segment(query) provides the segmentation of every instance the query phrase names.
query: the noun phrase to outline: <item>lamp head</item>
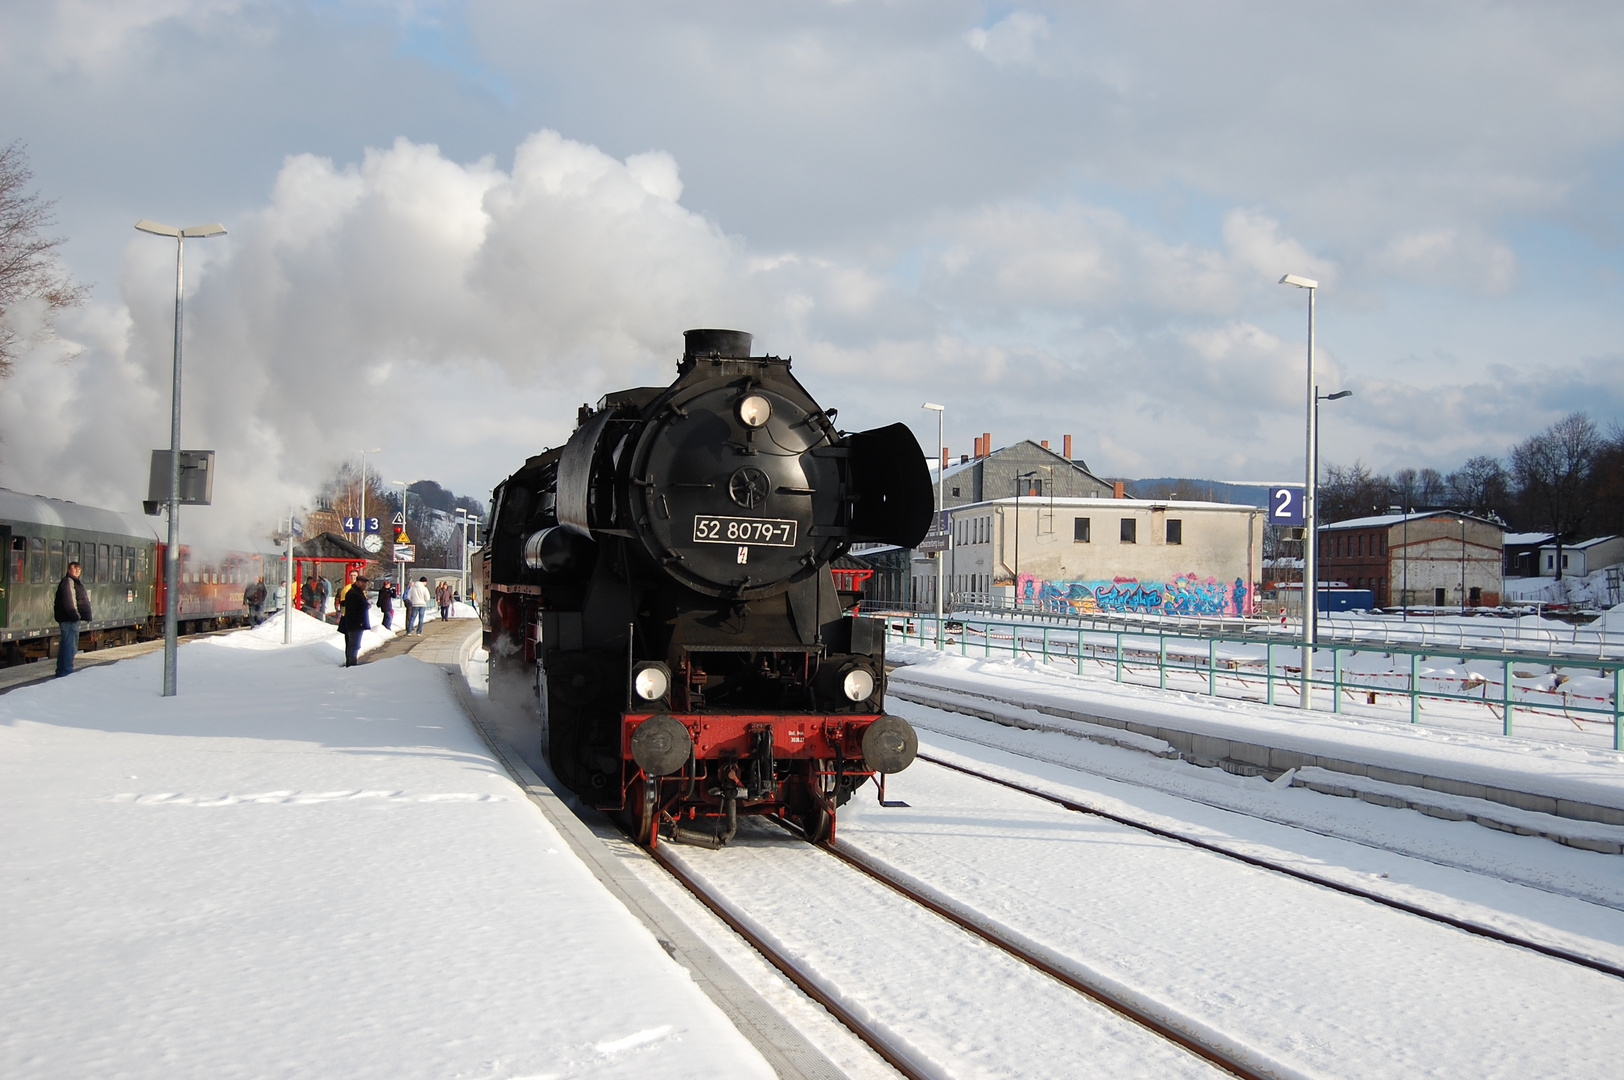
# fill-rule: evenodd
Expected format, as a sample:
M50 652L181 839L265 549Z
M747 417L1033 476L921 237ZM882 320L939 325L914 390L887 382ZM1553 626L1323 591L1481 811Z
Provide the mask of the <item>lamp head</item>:
M929 402L926 402L921 405L923 409L940 412L945 412L945 406L943 405Z
M1325 400L1331 401L1343 399L1352 396L1353 391L1349 390L1343 390L1326 396Z
M1318 288L1318 281L1291 274L1286 274L1280 279L1279 284L1290 285L1301 288L1314 289Z

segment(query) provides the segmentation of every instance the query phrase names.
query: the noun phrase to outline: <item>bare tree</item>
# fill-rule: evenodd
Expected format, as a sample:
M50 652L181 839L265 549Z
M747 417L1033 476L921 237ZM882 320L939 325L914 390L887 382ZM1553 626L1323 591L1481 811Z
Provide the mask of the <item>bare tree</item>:
M1552 534L1557 546L1555 564L1557 580L1562 578L1562 544L1573 538L1594 507L1595 465L1605 445L1595 425L1584 413L1575 412L1514 447L1510 459L1524 513Z
M1480 455L1470 459L1446 478L1450 503L1456 509L1486 517L1495 516L1507 504L1509 496L1509 478L1504 467L1498 459L1485 455Z
M19 140L0 149L0 379L11 373L23 340L10 317L17 304L41 299L50 313L82 303L88 291L73 280L58 264L54 253L66 238L41 235L54 223L50 213L55 201L42 201L37 193L26 190L33 176L27 165L26 151Z
M1374 473L1361 462L1356 461L1350 466L1329 466L1318 492L1317 516L1320 521L1330 523L1381 514L1389 507L1388 490L1393 482L1388 478Z

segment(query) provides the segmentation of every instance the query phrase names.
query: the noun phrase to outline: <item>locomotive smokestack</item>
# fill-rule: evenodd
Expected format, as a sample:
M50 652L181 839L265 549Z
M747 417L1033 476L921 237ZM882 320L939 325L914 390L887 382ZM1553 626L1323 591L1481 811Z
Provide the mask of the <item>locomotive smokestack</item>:
M685 346L683 358L685 362L698 358L706 358L713 355L728 359L749 359L754 335L747 332L722 329L692 329L684 332Z

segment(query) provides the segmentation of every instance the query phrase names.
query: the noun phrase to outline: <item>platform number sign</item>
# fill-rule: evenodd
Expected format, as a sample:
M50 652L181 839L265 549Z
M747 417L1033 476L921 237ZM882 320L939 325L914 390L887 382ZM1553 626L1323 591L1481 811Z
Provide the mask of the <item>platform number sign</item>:
M1281 526L1301 526L1305 524L1304 491L1301 487L1274 487L1269 489L1269 524Z
M380 532L380 519L376 517L368 517L364 519L352 516L342 518L342 531L348 533L363 532L373 534ZM364 520L364 530L362 527Z

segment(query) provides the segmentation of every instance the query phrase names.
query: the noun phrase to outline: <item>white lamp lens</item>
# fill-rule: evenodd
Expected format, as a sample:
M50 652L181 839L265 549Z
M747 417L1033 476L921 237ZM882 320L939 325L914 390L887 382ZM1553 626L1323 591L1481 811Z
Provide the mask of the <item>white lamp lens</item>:
M743 398L739 405L739 417L744 424L752 428L759 428L767 422L771 414L771 408L770 403L764 396L753 394Z
M667 675L657 667L645 667L636 673L634 680L634 688L639 697L651 701L658 699L664 696L668 688L669 682Z
M869 672L861 668L850 671L845 675L843 683L843 691L849 700L856 702L864 700L873 694L875 683L874 676Z

